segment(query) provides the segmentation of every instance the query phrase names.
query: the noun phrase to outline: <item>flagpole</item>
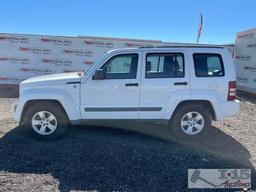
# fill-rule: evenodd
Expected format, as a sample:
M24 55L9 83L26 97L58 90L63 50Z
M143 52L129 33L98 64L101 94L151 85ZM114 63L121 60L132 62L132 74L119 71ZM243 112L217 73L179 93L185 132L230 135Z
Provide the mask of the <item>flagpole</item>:
M203 23L203 18L202 13L201 11L200 16L198 28L197 41L196 43L198 44L199 42L199 40L201 36L202 29Z

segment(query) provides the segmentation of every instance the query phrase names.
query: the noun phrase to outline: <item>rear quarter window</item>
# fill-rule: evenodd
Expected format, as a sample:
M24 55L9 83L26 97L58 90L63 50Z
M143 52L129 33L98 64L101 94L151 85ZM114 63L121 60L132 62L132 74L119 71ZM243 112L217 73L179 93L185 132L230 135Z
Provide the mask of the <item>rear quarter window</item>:
M218 77L225 76L225 74L223 62L222 58L220 54L204 53L194 53L193 56L195 71L196 78L197 77Z

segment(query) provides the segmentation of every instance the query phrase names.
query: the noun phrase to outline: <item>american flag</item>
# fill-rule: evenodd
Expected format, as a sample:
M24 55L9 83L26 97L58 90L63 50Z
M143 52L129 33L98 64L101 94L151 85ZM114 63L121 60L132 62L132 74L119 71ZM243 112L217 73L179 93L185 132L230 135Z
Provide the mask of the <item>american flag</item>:
M202 30L203 22L203 17L201 12L200 17L198 30L197 41L197 45L199 42L199 38L200 40Z

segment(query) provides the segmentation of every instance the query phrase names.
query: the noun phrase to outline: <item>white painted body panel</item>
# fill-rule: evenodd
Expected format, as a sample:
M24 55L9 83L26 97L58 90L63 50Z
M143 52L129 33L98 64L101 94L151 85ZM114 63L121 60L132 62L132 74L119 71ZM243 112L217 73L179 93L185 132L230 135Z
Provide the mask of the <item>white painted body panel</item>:
M141 51L132 49L125 51L118 51L110 52L95 68L89 73L87 78L82 82L81 87L81 111L82 119L138 119L138 111L106 112L85 112L85 108L137 108L139 104L139 87L126 87L125 84L128 83L139 83L140 79L141 63ZM93 80L92 78L95 70L101 67L111 58L116 55L121 54L128 54L131 53L137 53L139 56L138 64L137 75L136 79L115 79Z
M217 53L221 55L223 60L224 68L225 72L225 76L221 77L201 77L199 78L195 76L195 70L192 66L190 70L191 82L191 100L205 100L211 103L213 107L215 112L216 120L221 120L225 118L225 117L229 117L239 113L239 106L235 103L237 102L227 101L228 89L228 85L229 81L236 81L236 76L235 67L230 52L226 49L210 49L211 53ZM199 50L195 49L191 49L189 56L190 63L194 64L193 63L193 53L209 53L209 50L205 49L199 51ZM234 104L234 107L226 109L224 108L229 106ZM231 110L228 109L233 109Z
M142 65L141 77L140 96L140 107L160 107L163 109L160 111L142 111L138 114L140 119L170 119L172 113L179 102L190 99L190 82L189 63L185 61L187 61L187 52L183 50L177 50L173 49L166 52L171 52L175 53L176 52L184 54L185 66L185 77L179 78L145 78L145 70L146 72L145 64ZM162 53L166 51L160 49L158 50L151 50L143 51L143 63L146 63L146 55L149 53ZM183 85L175 86L174 83L176 82L187 82L189 85Z
M158 119L169 120L177 106L180 102L190 100L203 100L208 101L212 104L216 118L216 120L221 120L226 117L230 117L239 114L239 101L227 101L228 87L228 82L236 80L235 69L230 53L225 49L215 48L196 49L198 48L145 48L143 49L135 48L133 49L123 49L110 51L104 56L85 74L80 76L76 73L45 76L29 79L20 84L20 97L17 103L13 104L13 108L17 106L16 112L12 112L16 121L20 121L24 105L31 100L56 100L61 103L71 121L86 119ZM145 79L145 54L149 52L180 52L184 53L185 61L185 78ZM96 69L98 69L112 56L125 53L139 53L139 59L136 79L93 80L92 77ZM193 60L193 53L217 53L222 56L225 69L225 77L196 78L195 74ZM98 108L128 108L161 107L160 111L126 111L111 111L106 112L102 111L98 112L84 111L85 107ZM125 83L139 83L139 87L126 87ZM174 86L174 82L188 82L188 85ZM71 82L82 82L77 84L66 84Z
M19 122L22 114L23 108L28 101L35 100L55 100L61 103L67 114L70 120L77 120L81 119L80 116L80 112L79 108L80 104L80 96L79 98L80 90L80 85L76 85L76 87L72 84L65 84L68 82L73 82L80 81L80 77L75 72L70 74L60 74L43 76L30 79L23 81L20 85L20 95L19 100L15 102L17 106L16 111L13 115L15 120ZM13 107L15 106L13 103Z

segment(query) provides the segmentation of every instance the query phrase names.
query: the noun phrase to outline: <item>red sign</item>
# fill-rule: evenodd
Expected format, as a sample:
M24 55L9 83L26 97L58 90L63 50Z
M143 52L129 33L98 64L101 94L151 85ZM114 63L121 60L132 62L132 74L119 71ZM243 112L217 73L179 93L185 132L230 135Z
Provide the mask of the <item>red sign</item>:
M13 43L27 43L29 42L29 38L27 37L12 36L0 36L0 41L7 41Z
M98 41L92 41L84 40L84 44L89 45L94 45L98 47L103 47L110 48L114 47L114 43L110 42Z
M21 71L26 72L32 72L36 74L42 74L40 73L44 74L48 74L53 72L53 71L49 69L35 68L27 68L21 67Z
M42 62L48 64L62 65L67 66L72 66L72 61L67 60L53 59L42 59Z
M72 41L70 40L65 39L51 38L45 37L41 37L41 41L47 43L51 43L55 45L59 45L70 46L72 45Z
M95 54L91 51L83 50L78 50L64 49L64 51L63 49L64 53L78 56L84 56L91 57Z
M249 39L254 37L254 34L252 33L248 34L238 34L237 38L240 38Z
M151 47L154 46L150 44L136 43L130 43L126 42L125 45L127 47L143 47L148 46L146 47Z
M84 61L84 64L89 65L91 65L95 63L91 61L90 61Z
M20 47L19 49L24 52L30 52L36 54L47 54L47 55L51 54L51 50L46 48L32 47Z
M0 57L0 62L17 63L15 64L29 64L30 62L30 60L26 58L22 58L10 57Z

